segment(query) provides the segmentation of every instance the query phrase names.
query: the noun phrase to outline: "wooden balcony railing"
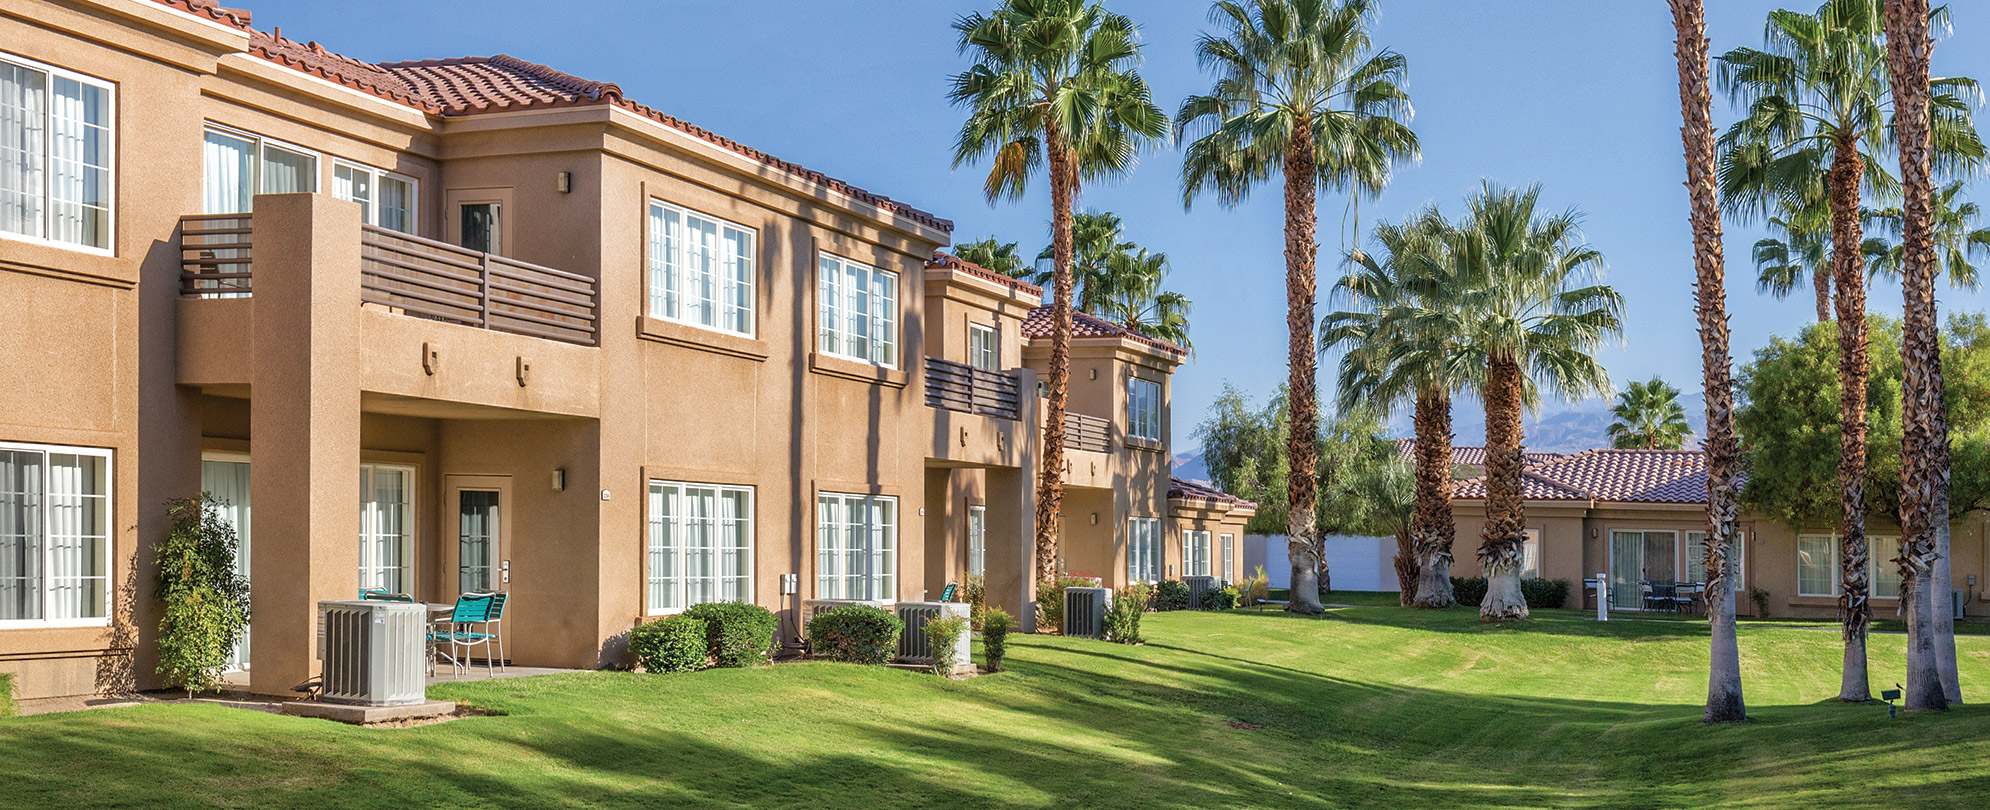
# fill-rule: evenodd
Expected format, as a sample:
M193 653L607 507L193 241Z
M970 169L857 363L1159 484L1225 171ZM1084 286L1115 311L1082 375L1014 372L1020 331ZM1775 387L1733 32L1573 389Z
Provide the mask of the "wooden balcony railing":
M585 345L598 345L598 326L595 314L595 280L589 277L480 252L372 226L362 226L361 301L411 316Z
M1065 430L1065 445L1069 450L1106 453L1112 450L1112 423L1107 419L1067 411L1064 422Z
M927 356L924 361L926 400L929 407L1017 420L1020 415L1020 383L1016 374L1006 372L982 370L963 364Z
M181 218L181 245L183 256L180 293L185 297L218 298L243 297L251 294L251 219L249 214L188 215Z

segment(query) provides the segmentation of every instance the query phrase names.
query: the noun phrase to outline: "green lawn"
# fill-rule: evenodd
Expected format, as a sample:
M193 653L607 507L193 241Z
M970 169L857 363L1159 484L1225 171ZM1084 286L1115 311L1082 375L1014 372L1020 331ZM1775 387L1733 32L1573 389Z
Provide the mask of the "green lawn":
M1679 807L1986 807L1990 798L1990 637L1960 639L1969 705L1947 714L1887 718L1885 707L1836 704L1837 635L1804 627L1745 625L1741 633L1753 723L1734 728L1698 725L1707 665L1703 624L1667 621L1595 623L1575 613L1548 611L1521 628L1482 627L1470 610L1422 613L1391 607L1354 607L1311 620L1270 612L1156 614L1147 618L1143 648L1038 636L1014 641L1010 672L959 683L893 670L816 663L671 676L595 673L448 685L433 693L505 713L413 729L368 730L205 705L163 705L0 720L0 806L479 807L489 806L882 808L887 807ZM1901 636L1874 637L1875 683L1891 683L1901 668Z

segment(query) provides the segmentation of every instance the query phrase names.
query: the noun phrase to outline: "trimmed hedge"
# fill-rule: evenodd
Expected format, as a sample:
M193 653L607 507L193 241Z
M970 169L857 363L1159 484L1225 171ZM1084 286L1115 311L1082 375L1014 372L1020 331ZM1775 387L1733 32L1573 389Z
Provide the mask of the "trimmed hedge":
M705 621L707 632L707 651L718 667L735 668L767 665L778 623L774 614L765 608L740 602L721 602L694 605L681 614Z
M1039 581L1037 585L1036 608L1036 632L1040 634L1061 634L1065 589L1069 587L1092 587L1096 582L1089 578L1074 576L1066 574L1051 580Z
M841 662L874 665L887 665L895 655L899 638L904 629L904 623L890 612L868 605L848 605L821 613L808 621L808 632L813 652L818 656Z
M924 628L929 646L934 656L933 668L935 673L944 677L950 676L959 663L958 644L962 634L969 632L969 620L965 617L944 617L927 621Z
M1015 626L1015 621L1007 612L997 608L988 608L985 613L983 624L983 637L984 655L987 667L990 672L999 671L1006 651L1006 636Z
M1200 610L1228 610L1238 607L1241 600L1241 595L1235 585L1227 585L1221 588L1213 587L1205 589L1201 596Z
M705 667L708 660L708 622L684 613L637 626L630 631L629 648L645 671L655 673L698 671Z
M1118 589L1112 596L1107 614L1104 618L1104 638L1112 642L1126 644L1140 644L1145 642L1140 633L1140 621L1152 597L1152 590L1148 585L1135 583Z
M1564 607L1570 588L1568 580L1521 579L1522 595L1529 609L1550 609ZM1487 588L1487 581L1484 577L1466 578L1453 577L1452 581L1456 600L1460 605L1478 605L1483 603Z
M1169 611L1186 610L1190 608L1190 590L1186 584L1176 579L1159 582L1154 591L1154 610L1159 611Z

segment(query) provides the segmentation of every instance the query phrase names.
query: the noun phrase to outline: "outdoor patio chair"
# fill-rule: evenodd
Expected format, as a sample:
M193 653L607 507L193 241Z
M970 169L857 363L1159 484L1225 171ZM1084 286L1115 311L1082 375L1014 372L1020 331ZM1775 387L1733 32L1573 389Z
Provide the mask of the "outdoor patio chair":
M498 649L497 666L499 671L504 671L508 661L504 651L503 633L501 629L501 623L508 600L508 593L502 592L490 593L492 597L491 608L481 630L492 635Z
M491 652L491 644L497 637L488 630L494 608L503 598L503 594L481 593L467 593L460 596L447 622L439 622L432 634L438 645L446 645L452 665L452 675L456 675L467 668L467 653L473 648L481 646L485 653L488 672L494 676L496 669L496 661Z
M938 601L943 602L953 602L957 592L957 583L949 582L945 587Z
M1647 609L1658 610L1666 612L1678 612L1679 606L1677 601L1678 587L1675 583L1652 583L1647 598Z

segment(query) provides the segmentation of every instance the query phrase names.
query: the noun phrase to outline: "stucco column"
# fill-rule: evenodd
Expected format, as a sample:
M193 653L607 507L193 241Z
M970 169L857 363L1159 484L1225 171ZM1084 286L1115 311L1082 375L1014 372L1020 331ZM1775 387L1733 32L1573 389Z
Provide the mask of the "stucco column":
M1017 618L1026 631L1034 631L1033 602L1036 586L1032 580L1035 528L1035 486L1031 468L990 467L986 471L986 604L1004 609Z
M252 626L251 689L256 693L281 695L316 673L317 601L355 598L358 579L360 404L359 342L360 284L360 206L319 194L282 194L256 197L253 232L252 282L254 359L251 374L251 485L256 503L251 522L257 542L251 570Z

